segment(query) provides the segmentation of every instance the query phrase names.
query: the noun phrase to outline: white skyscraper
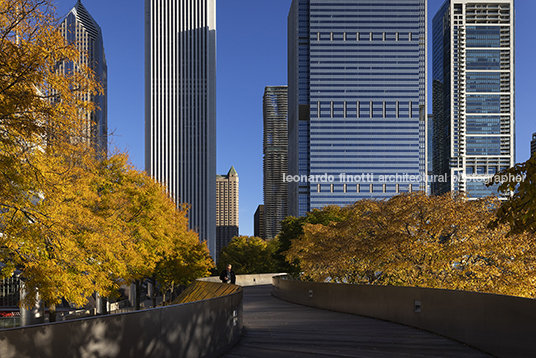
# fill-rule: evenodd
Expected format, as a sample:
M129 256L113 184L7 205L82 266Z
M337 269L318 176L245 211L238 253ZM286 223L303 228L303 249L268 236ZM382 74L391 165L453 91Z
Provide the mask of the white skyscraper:
M434 183L432 191L439 194L452 191L464 193L473 199L496 194L497 185L487 187L482 183L498 172L515 164L515 19L514 0L503 0L492 2L484 0L449 0L444 3L433 18L433 138L433 170L438 177L445 176L447 180Z
M145 72L146 90L145 101L145 161L146 171L157 180L166 184L177 203L189 203L189 226L198 232L202 241L207 241L211 255L215 258L216 198L216 83L216 46L215 17L216 5L215 0L145 0L145 7Z

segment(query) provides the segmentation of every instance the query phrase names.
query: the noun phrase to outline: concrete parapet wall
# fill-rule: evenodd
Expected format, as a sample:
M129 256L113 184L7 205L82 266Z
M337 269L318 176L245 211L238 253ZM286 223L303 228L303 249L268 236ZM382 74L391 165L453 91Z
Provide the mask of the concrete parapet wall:
M242 286L263 285L268 284L272 284L272 277L279 275L286 275L283 273L269 273L265 274L252 274L236 275L236 285ZM213 282L217 282L222 283L218 276L209 277L198 279L200 281Z
M286 280L282 277L273 277L273 295L287 301L313 307L367 316L412 326L448 337L475 347L499 357L536 357L536 330L534 326L536 319L536 302L530 299L508 296L462 291L416 288L412 287L338 284L307 282Z
M243 325L242 298L244 292L240 291L225 296L201 301L121 314L102 316L91 318L11 329L0 331L0 358L12 358L107 357L111 358L128 357L152 357L156 358L167 357L217 357L229 349L240 339Z

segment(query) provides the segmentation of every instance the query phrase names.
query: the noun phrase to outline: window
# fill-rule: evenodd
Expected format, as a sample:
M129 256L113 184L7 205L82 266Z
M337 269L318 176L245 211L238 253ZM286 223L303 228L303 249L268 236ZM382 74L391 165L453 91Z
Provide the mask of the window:
M467 47L500 47L500 36L501 26L467 26L466 31L466 41Z
M500 70L500 50L466 50L466 56L467 70Z

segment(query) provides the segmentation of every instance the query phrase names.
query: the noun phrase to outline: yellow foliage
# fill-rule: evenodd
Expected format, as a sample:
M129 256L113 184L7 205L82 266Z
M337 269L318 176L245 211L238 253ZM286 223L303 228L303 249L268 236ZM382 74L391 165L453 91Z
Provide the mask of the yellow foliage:
M536 294L534 287L535 273L535 235L527 233L507 237L508 227L503 225L490 229L487 224L495 218L498 202L491 198L469 202L463 198L450 195L439 196L427 196L421 193L411 193L397 196L385 201L363 200L344 208L344 219L323 224L305 224L303 238L293 240L291 248L287 253L287 261L298 260L306 278L318 281L414 286L423 287L466 290L532 297Z
M98 92L100 88L91 71L78 62L76 73L58 71L58 65L64 61L76 62L81 58L74 46L66 44L58 30L50 0L0 0L0 261L3 265L2 274L9 277L15 269L21 270L27 293L23 305L33 305L38 296L49 304L59 303L61 298L80 306L95 290L103 296L111 294L121 283L154 276L156 271L170 268L161 264L173 260L174 266L184 269L172 271L176 278L181 272L190 279L193 274L205 275L213 265L206 248L201 245L196 234L188 229L187 207L178 208L168 195L165 187L131 166L126 155L120 154L107 157L106 153L95 153L88 135L87 111L95 110L93 104L85 100ZM185 272L184 267L196 267L196 272Z

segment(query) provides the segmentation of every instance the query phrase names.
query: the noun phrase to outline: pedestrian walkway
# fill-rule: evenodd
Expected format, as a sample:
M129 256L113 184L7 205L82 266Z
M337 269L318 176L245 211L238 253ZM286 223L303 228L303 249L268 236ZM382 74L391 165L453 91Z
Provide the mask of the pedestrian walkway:
M251 357L259 358L288 357L301 358L332 357L377 358L383 357L456 358L488 358L492 356L447 338L402 325L360 316L311 308L282 301L271 295L272 285L244 287L244 320L245 334L239 343L222 357L227 358Z

